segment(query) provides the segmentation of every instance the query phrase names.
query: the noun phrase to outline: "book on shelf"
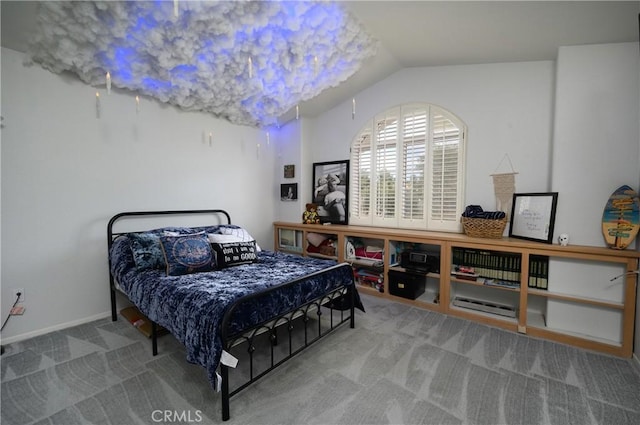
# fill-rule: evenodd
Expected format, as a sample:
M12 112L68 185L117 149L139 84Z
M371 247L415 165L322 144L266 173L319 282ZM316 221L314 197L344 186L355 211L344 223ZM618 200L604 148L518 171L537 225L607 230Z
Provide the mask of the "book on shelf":
M459 279L467 280L476 281L479 276L480 275L474 271L476 270L472 267L455 265L454 266L451 272L451 275Z
M506 287L509 288L516 289L520 287L520 283L518 282L504 280L496 279L490 279L480 278L479 277L478 282L488 286Z

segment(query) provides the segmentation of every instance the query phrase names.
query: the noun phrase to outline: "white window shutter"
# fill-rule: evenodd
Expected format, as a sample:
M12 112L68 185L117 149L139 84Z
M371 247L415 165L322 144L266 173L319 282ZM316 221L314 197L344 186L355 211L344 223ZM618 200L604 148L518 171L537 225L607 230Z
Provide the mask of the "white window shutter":
M461 120L442 108L427 104L408 104L392 108L377 116L362 129L351 145L349 224L353 224L461 232L460 217L464 207L465 158L466 128Z
M400 166L401 179L399 188L400 198L400 214L399 219L400 227L413 228L425 228L427 223L426 214L427 200L425 195L426 183L425 185L426 167L428 117L428 108L423 105L402 107L402 152Z
M431 150L430 156L431 160L430 208L428 228L433 230L460 231L460 216L462 212L462 182L463 174L460 165L464 157L464 129L459 120L436 107L432 107L431 120L431 140L430 144Z
M396 206L398 143L400 108L394 108L382 114L377 116L375 120L374 145L374 154L375 180L373 201L373 225L386 226L397 226Z
M349 211L349 223L359 225L370 225L372 220L371 211L371 192L372 170L372 121L359 134L351 147L350 172Z

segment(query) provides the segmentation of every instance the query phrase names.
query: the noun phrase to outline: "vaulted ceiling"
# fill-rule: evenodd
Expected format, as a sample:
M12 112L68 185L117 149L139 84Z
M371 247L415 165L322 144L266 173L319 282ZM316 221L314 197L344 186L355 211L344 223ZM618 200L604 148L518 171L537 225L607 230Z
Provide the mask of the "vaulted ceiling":
M189 110L203 110L240 124L259 126L284 123L298 115L315 116L351 98L358 92L402 68L542 60L554 60L559 46L638 41L640 5L639 1L348 1L332 2L282 1L277 2L199 1L180 0L157 2L51 2L43 7L32 1L1 1L2 46L27 53L36 64L55 72L72 72L88 84L105 89L107 71L114 89L147 95Z

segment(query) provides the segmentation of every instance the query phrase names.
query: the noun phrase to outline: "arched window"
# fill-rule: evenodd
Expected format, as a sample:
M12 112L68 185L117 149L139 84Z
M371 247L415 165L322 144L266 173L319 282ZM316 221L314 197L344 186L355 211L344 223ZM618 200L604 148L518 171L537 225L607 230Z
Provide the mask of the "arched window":
M460 217L464 207L465 157L466 127L462 121L450 112L431 104L407 104L392 108L376 116L363 127L353 141L351 147L349 224L434 230L441 231L460 231Z

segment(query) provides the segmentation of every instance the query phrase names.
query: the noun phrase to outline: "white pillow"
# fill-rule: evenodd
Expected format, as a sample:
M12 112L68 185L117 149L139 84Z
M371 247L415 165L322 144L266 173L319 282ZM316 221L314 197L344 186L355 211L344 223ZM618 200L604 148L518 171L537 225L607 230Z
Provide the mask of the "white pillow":
M219 229L220 233L224 235L230 235L238 237L241 240L236 240L233 242L248 242L255 241L255 238L252 237L247 230L241 227L234 228L230 227L221 226ZM262 251L256 240L256 251Z
M323 242L330 237L328 236L330 235L309 232L311 233L307 233L307 239L309 243L316 247L318 247Z
M237 235L225 234L214 234L208 233L207 236L209 240L209 242L214 243L227 243L240 242L244 242L244 240L238 236Z

